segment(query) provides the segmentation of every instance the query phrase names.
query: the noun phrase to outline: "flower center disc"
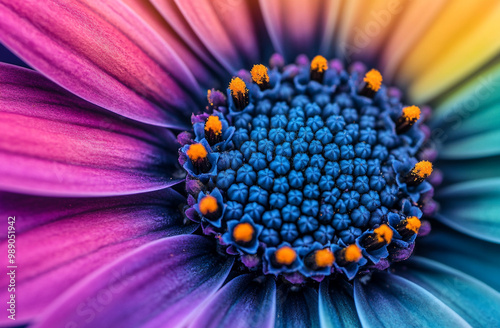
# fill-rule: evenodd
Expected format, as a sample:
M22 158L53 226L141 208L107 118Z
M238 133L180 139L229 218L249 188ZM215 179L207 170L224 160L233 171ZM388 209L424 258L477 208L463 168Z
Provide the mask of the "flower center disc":
M360 269L383 268L410 255L415 238L420 229L422 212L419 208L433 187L424 179L432 173L432 163L417 160L417 153L424 139L419 107L401 105L399 93L382 85L382 75L374 69L365 73L358 65L347 72L337 60L328 61L319 55L311 61L283 66L277 56L272 57L270 68L256 64L252 70L232 79L225 94L214 90L209 90L207 112L192 118L194 135L184 132L177 138L182 145L179 161L187 173L186 186L189 197L185 213L188 218L201 223L204 234L216 236L228 254L239 256L243 264L250 269L278 275L319 278L339 272L351 280Z

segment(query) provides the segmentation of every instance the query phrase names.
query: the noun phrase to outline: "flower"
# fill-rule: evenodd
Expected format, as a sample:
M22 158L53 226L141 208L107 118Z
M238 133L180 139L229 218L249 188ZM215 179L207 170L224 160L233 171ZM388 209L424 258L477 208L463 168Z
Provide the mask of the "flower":
M3 250L16 237L8 265L15 266L14 286L2 285L2 299L16 299L0 321L46 327L229 326L499 326L499 267L494 260L500 249L498 210L498 118L496 104L499 5L457 2L430 4L381 0L367 3L312 1L151 1L1 1L0 41L37 71L0 63L0 190L1 214L4 225Z

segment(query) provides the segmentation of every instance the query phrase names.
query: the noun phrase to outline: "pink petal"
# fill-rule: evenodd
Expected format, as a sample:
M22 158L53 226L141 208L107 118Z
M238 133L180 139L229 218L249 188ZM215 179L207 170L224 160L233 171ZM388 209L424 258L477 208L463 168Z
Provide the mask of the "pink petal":
M37 327L56 327L62 322L81 327L181 327L181 324L194 309L218 290L228 276L233 262L232 258L222 257L215 252L216 246L214 241L206 237L191 235L185 235L162 239L151 243L140 248L110 265L99 270L84 280L57 300L41 318Z
M170 189L137 195L108 198L48 198L5 193L0 193L0 215L6 219L1 222L2 230L7 231L7 218L15 215L15 232L16 257L14 265L18 266L16 281L17 307L17 323L25 322L37 316L55 299L79 280L124 254L152 241L172 235L191 233L197 225L184 225L181 213L177 210L177 206L185 201L182 196ZM1 237L0 247L7 249L7 234ZM8 288L1 288L0 296L3 300L8 298ZM4 324L9 320L6 316L1 316L0 323ZM4 256L3 267L10 265Z
M117 0L105 0L96 2L91 0L73 1L54 0L49 2L33 0L19 1L0 0L0 9L2 16L0 23L0 40L29 64L69 91L93 103L127 117L161 126L178 127L187 121L193 106L191 98L178 83L197 94L198 86L193 76L173 50L160 40L158 36L123 4Z
M31 194L68 196L111 195L127 194L161 189L177 182L168 177L173 171L173 164L176 160L176 147L175 138L167 129L144 125L115 115L76 97L49 81L37 72L5 64L0 64L0 131L0 189Z

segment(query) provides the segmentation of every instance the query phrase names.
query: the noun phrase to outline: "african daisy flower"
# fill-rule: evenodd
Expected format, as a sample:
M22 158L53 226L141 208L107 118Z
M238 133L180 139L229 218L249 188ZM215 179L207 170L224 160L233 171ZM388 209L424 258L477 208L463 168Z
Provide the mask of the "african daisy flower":
M500 268L496 260L500 250L499 99L500 4L494 1L344 1L134 0L70 1L0 0L0 41L33 69L0 63L0 190L3 259L9 276L3 275L0 293L5 309L0 320L2 326L67 327L464 327L500 327Z

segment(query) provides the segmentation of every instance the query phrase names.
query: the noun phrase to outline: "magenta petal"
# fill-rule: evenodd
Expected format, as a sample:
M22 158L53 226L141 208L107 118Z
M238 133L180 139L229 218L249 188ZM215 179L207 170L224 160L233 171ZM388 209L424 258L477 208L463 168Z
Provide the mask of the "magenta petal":
M90 273L115 260L122 255L152 241L169 236L190 233L196 229L196 224L183 224L183 217L176 207L186 201L183 197L171 189L137 195L107 198L49 198L6 193L0 193L0 215L4 217L15 216L17 263L18 268L16 288L18 313L17 318L18 322L25 322L37 316L55 299L75 283ZM9 294L6 288L1 288L0 298L7 299ZM7 249L6 235L2 237L0 247ZM10 321L3 315L0 319L0 325ZM3 220L1 224L2 229L7 231L7 221ZM6 256L3 265L8 265Z
M197 310L197 318L188 326L192 328L198 327L205 328L229 327L236 328L252 327L269 328L274 327L276 294L276 288L274 278L270 277L261 277L256 279L251 275L242 275L232 280L220 290L214 298L213 298L199 310Z
M79 327L175 327L187 317L191 311L216 292L227 277L233 262L232 258L223 257L217 254L215 242L205 237L193 235L185 235L158 240L140 248L110 265L99 270L81 282L56 301L40 319L38 327L57 327L64 323Z
M157 34L151 32L150 28L124 4L120 1L114 0L92 1L88 0L72 1L55 0L47 2L34 0L18 1L0 0L0 11L2 15L0 22L0 40L29 64L71 92L93 103L127 117L151 124L172 127L179 127L188 120L188 110L193 104L191 98L178 83L191 90L198 91L198 85L189 70L174 51L161 40Z
M177 182L168 177L176 160L175 138L167 129L140 124L113 114L78 98L49 81L37 72L5 64L0 64L0 160L0 189L31 194L69 196L117 195L162 189Z

